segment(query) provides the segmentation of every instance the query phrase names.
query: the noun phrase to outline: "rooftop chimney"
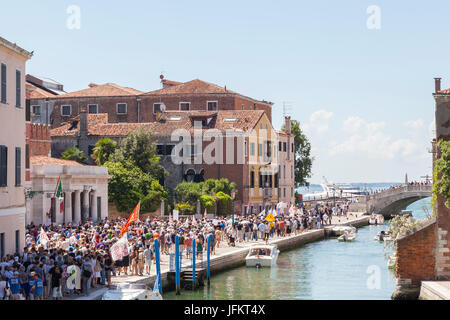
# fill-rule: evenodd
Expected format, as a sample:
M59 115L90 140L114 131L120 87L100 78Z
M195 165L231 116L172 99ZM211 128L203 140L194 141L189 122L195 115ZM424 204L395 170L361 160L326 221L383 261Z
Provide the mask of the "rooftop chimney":
M88 133L88 119L87 106L83 106L81 107L80 116L80 135L82 135L86 136Z
M441 78L434 78L435 82L435 93L436 93L440 91L441 91Z
M286 134L290 135L291 133L291 118L290 116L286 116L285 119L285 130Z

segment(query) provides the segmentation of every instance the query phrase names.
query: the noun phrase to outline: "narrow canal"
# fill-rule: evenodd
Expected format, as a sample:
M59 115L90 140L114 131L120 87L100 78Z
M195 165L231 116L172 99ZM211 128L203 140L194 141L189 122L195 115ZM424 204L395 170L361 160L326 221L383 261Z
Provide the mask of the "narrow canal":
M395 288L395 275L387 266L387 255L391 253L392 249L386 248L384 243L373 240L378 231L388 228L387 222L384 226L368 226L358 229L357 237L354 242L339 242L335 239L329 239L308 244L293 250L281 253L278 259L277 267L256 269L243 266L217 274L211 278L211 286L193 292L183 290L181 295L177 297L173 291L163 295L165 299L211 300L224 299L247 299L251 300L264 299L328 299L389 300ZM424 209L431 213L430 206L430 197L412 204L408 209L413 211L414 218L423 219L426 215Z

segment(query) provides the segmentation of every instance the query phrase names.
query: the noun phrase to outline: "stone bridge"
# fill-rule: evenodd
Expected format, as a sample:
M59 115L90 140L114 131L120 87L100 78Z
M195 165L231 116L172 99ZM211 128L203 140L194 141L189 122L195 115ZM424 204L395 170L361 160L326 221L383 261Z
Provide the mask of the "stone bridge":
M407 185L409 186L403 186L391 189L387 189L378 193L365 196L358 197L358 202L351 204L350 211L364 211L369 214L376 213L388 217L401 211L414 202L421 199L431 196L432 185L425 185L413 186Z

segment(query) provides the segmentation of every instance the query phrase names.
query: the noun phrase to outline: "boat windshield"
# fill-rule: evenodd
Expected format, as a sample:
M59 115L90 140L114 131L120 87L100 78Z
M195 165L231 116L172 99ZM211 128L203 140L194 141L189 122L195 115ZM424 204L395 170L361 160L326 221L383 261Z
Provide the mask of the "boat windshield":
M250 253L250 256L254 256L258 255L263 256L270 256L271 250L267 248L254 248L256 249L252 249Z

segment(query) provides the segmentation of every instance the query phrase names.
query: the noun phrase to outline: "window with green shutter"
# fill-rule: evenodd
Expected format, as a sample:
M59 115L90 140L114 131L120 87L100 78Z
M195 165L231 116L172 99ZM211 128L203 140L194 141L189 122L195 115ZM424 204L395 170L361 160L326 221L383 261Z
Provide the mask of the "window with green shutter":
M21 184L21 149L20 147L16 147L15 152L15 186L20 186Z
M16 107L21 107L21 71L17 70L16 71Z
M0 87L1 95L1 103L7 104L6 103L6 93L7 88L6 81L6 65L2 63L1 66L1 77L0 75L1 81L1 89Z
M6 187L7 185L7 147L3 145L0 145L0 187Z
M25 119L26 118L25 120L27 121L31 121L31 113L30 100L27 99L26 102Z

